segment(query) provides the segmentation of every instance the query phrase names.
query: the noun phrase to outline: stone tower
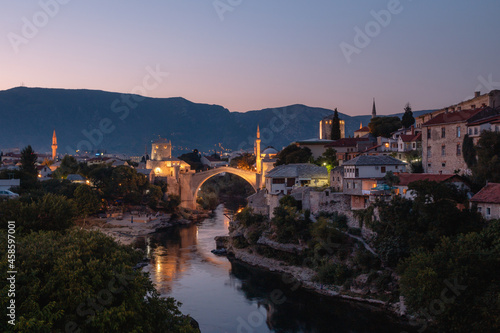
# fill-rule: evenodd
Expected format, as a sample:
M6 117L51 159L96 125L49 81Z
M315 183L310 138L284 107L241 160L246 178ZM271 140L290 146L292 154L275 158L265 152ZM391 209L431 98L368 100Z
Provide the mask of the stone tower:
M260 132L259 126L258 124L257 131L257 136L255 144L256 146L256 172L260 174L262 171L261 149L260 143L261 145Z
M376 117L376 112L375 99L373 98L372 114L372 118Z
M152 142L152 147L150 159L154 161L161 161L170 159L172 157L171 153L172 151L172 146L171 141L168 140L163 138L158 138L158 139Z
M52 160L55 160L57 153L57 139L55 130L55 128L53 132L52 143Z

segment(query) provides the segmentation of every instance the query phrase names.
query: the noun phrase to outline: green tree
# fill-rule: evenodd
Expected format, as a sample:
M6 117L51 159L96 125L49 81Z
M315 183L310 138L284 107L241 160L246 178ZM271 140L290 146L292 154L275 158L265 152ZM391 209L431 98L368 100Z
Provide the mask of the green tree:
M399 184L400 180L398 176L394 175L395 174L391 171L388 171L383 178L387 185L391 187L392 187L395 185Z
M15 283L23 288L16 288L16 325L14 329L19 332L62 332L66 331L97 332L198 332L190 326L188 317L182 316L178 308L178 303L172 298L161 298L148 277L139 270L131 269L142 257L141 254L131 248L119 245L110 238L99 232L90 232L83 230L73 230L66 233L52 232L38 232L16 239L16 263L19 265ZM7 234L4 230L0 233L1 257L0 265L2 281L6 281L8 266L6 251ZM6 309L8 287L0 289L0 305ZM13 330L3 319L0 323L0 330L4 332Z
M198 150L194 148L193 152L189 153L183 154L180 156L178 158L184 161L189 164L192 170L194 170L198 171L203 170L203 165L201 162L201 156Z
M334 111L334 116L332 121L331 136L331 140L339 140L341 137L340 121L337 109L336 107Z
M464 160L469 168L471 169L475 166L477 162L476 157L476 151L474 145L473 140L467 133L464 137L463 144L462 143L463 150L462 148L463 156Z
M409 102L405 105L404 112L404 114L401 121L402 125L406 128L408 128L415 123L415 120L413 116L412 109Z
M63 196L55 195L50 193L44 195L40 200L29 203L25 203L18 200L11 200L0 203L0 227L6 230L8 221L16 221L16 234L27 233L31 231L48 230L64 230L72 226L76 213L76 208L73 201Z
M310 149L306 147L300 147L296 145L292 144L283 149L277 156L276 166L281 165L287 164L302 163L306 163L310 162L312 157L312 153Z
M401 120L396 115L392 117L376 117L372 118L368 126L370 130L370 133L377 137L381 136L384 137L389 138L393 132L399 129L402 125Z
M280 205L274 209L274 216L271 221L272 230L274 231L277 241L283 243L296 243L300 241L308 241L310 238L310 226L313 224L308 214L300 214L299 210L300 206L299 202L295 200L292 196L285 196L280 199Z
M30 145L26 146L21 152L21 171L36 178L38 173L36 168L37 156L34 151Z
M65 155L61 161L61 163L54 173L54 178L66 178L68 174L76 174L79 170L79 164L75 158L75 157L69 155Z
M315 164L326 167L328 171L329 172L338 165L338 162L336 153L337 153L335 149L331 148L327 148L323 154L317 160L316 158Z
M94 192L90 186L81 184L75 190L74 195L76 206L77 212L78 210L78 215L84 218L84 222L87 217L98 212L101 207L99 196Z
M421 250L415 253L400 265L399 270L403 272L400 281L401 291L405 298L406 303L410 309L421 314L424 319L432 318L438 327L439 331L454 332L500 332L500 220L490 221L487 228L479 232L474 232L453 237L443 237L434 250L430 251ZM427 324L423 320L420 326L425 329Z
M500 133L489 131L483 131L475 148L477 155L477 161L476 165L472 167L474 178L483 186L487 181L496 183L500 182Z
M245 170L249 170L250 171L254 170L254 165L256 162L256 158L253 154L245 153L243 155L233 158L230 163L230 166L233 167Z
M379 219L368 223L377 234L375 245L383 261L390 266L396 266L400 259L407 257L412 251L420 248L432 250L443 236L452 236L462 233L470 232L479 230L482 225L482 221L478 214L467 209L460 210L456 205L466 203L467 199L466 193L449 184L426 181L418 181L409 184L409 190L415 194L415 199L409 200L396 195L390 202L379 202L375 204L379 212Z

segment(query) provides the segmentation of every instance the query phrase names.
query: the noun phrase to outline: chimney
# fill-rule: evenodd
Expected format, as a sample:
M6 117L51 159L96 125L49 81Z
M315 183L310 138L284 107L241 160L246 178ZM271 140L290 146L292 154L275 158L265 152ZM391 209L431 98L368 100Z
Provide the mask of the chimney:
M475 98L479 97L480 95L480 91L476 91L475 94Z

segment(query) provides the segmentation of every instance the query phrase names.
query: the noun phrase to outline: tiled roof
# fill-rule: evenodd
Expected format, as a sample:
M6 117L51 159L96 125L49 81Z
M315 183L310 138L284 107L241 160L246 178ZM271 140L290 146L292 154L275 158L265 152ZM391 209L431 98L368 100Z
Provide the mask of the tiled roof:
M354 133L359 132L368 132L370 131L368 126L365 126L355 131L354 132Z
M473 116L483 109L472 109L470 110L466 110L442 113L431 119L421 126L428 126L444 124L462 122L466 121Z
M326 145L324 146L327 147L355 147L359 141L368 141L368 139L366 138L344 138L337 140Z
M500 204L500 183L489 183L471 198L472 203L473 202L477 202L492 203Z
M204 156L204 158L211 162L221 162L221 160L219 159L217 159L212 156Z
M363 166L378 165L403 165L407 164L403 162L390 156L381 156L363 155L355 158L351 160L344 162L343 165Z
M467 126L471 126L480 125L486 123L498 123L500 120L500 115L496 115L496 116L484 118L485 119L478 120L467 124Z
M270 178L298 178L296 177L305 178L328 178L328 172L326 168L322 167L312 164L289 164L287 165L281 165L271 170L266 176Z
M460 177L454 174L440 174L406 173L402 173L397 175L400 180L398 186L407 186L412 182L425 180L438 182L438 183L446 181L451 179L455 177L455 178L459 179Z

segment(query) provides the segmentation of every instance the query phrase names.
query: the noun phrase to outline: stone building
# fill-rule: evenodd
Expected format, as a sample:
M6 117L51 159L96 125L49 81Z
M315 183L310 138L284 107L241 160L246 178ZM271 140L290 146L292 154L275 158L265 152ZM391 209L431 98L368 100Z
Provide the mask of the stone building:
M479 213L481 213L485 219L489 220L494 219L500 219L500 183L489 183L473 196L470 201L472 206L476 206Z
M394 173L404 172L406 163L389 156L373 156L363 155L347 161L343 164L344 172L343 189L343 193L351 196L351 206L353 210L367 208L369 204L369 200L372 190L376 188L379 183L385 176L387 172L391 171Z
M441 114L448 112L455 112L465 110L472 110L477 109L483 107L488 107L495 108L500 106L500 90L493 90L488 93L481 95L480 91L476 91L473 98L467 100L435 111L430 113L425 114L416 118L415 127L418 128L422 128L422 125L427 122Z
M163 138L159 138L152 142L151 151L151 159L146 161L146 169L150 169L153 170L155 179L159 179L164 178L167 182L168 194L179 194L180 189L179 184L179 173L195 172L190 169L190 165L184 161L173 157L171 153L172 149L172 145L170 141Z
M333 121L334 114L333 114L323 118L319 123L319 139L327 140L331 140L332 123ZM341 119L340 120L340 126L341 138L345 138L345 121Z
M461 173L470 173L463 158L462 151L463 138L470 130L471 136L476 144L482 130L491 129L492 124L487 121L495 122L500 112L500 108L482 107L480 108L456 111L446 111L433 118L422 125L422 163L426 173L442 173L446 174ZM485 128L480 127L485 124Z

